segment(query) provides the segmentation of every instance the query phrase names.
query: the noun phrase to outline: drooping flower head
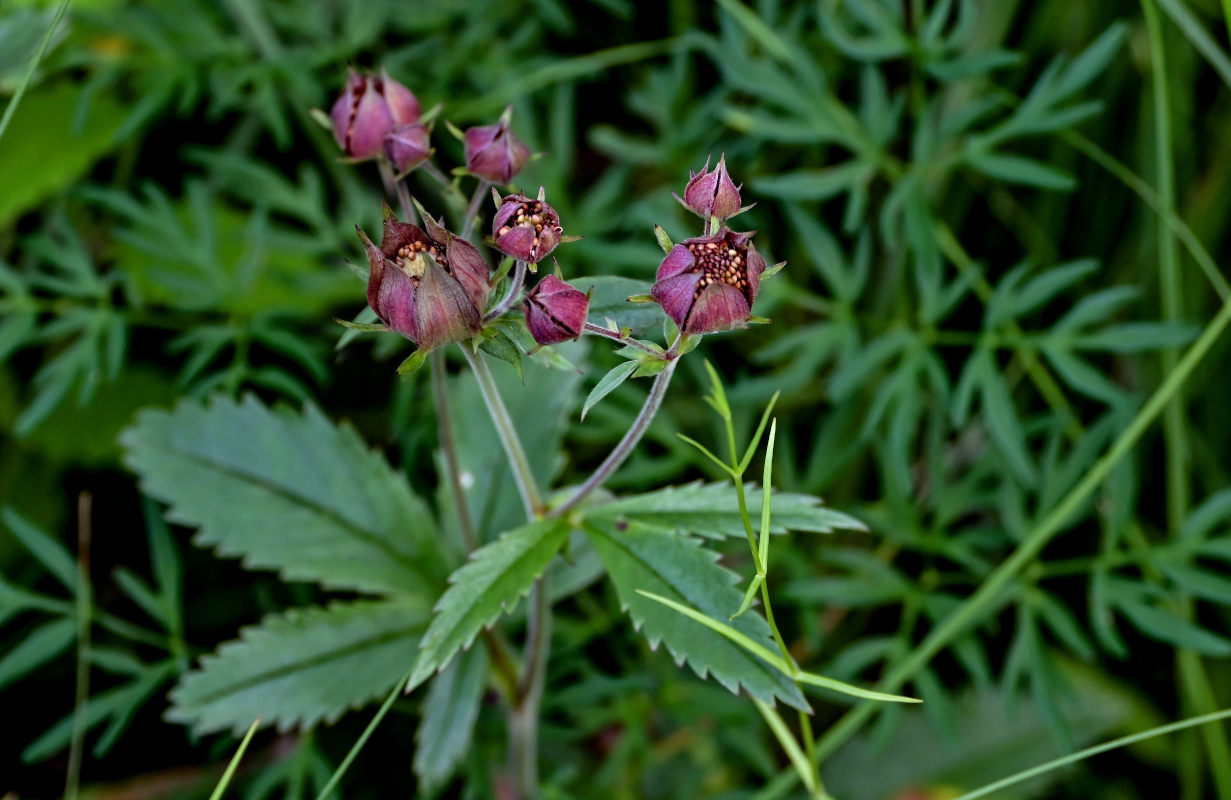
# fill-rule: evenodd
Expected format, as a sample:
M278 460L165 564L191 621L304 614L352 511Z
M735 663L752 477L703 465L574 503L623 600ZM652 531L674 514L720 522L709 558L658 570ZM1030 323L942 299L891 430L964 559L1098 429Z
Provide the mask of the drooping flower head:
M537 200L520 195L508 195L503 197L492 224L492 235L495 247L506 255L531 264L536 264L550 254L560 242L563 234L556 211L545 201L541 191Z
M714 171L710 173L708 159L701 172L694 174L690 172L690 179L685 189L683 198L675 197L687 208L703 218L715 217L725 219L733 216L739 212L741 200L739 189L730 177L725 166L725 153L720 159Z
M542 346L578 338L588 317L589 295L563 281L555 275L546 275L526 296L524 304L527 326L535 341Z
M650 294L684 333L697 334L730 329L747 321L759 289L761 273L767 268L764 259L750 243L754 232L734 232L724 227L711 236L689 239L675 245L662 262Z
M512 109L511 105L502 115L499 122L493 125L472 127L466 130L464 135L466 167L469 172L496 184L508 184L521 170L531 155L529 147L511 132L509 125Z
M403 85L391 79L383 69L379 75L360 73L352 69L349 73L344 90L333 106L330 113L335 138L347 157L359 160L375 158L381 154L386 136L396 127L414 123L419 119L421 111L420 103L411 91Z
M417 226L402 222L387 210L380 247L373 244L363 231L359 230L371 266L367 292L368 302L379 318L391 328L417 343L422 351L469 338L479 331L489 289L487 263L473 245L453 235L429 217L425 217L426 232Z

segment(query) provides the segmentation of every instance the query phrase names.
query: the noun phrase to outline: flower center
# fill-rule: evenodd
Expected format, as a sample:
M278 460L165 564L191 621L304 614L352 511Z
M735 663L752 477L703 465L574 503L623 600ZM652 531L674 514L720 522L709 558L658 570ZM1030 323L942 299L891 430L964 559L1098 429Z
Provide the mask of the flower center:
M533 228L535 235L533 242L533 251L537 253L541 240L541 235L545 228L553 228L558 236L563 231L554 212L544 207L544 203L536 200L520 204L514 217L505 225L498 230L498 237L504 236L514 227L528 226Z
M412 279L416 287L427 268L422 254L427 253L437 264L447 271L449 271L448 261L444 254L434 245L415 240L399 248L396 254L395 264Z
M747 298L748 290L747 267L745 258L741 251L728 242L724 240L715 242L694 242L687 245L696 262L692 271L702 273L694 294L698 297L704 288L714 283L722 283L737 289Z

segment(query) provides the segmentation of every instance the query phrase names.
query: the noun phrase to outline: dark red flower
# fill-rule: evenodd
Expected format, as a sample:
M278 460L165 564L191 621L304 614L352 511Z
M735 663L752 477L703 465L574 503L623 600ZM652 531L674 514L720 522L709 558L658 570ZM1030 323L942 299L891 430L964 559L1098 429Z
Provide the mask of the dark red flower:
M363 231L359 230L371 266L367 292L369 305L389 327L416 342L422 350L429 350L444 344L469 338L480 330L488 293L488 265L474 246L450 233L430 218L426 219L427 232L414 225L397 220L391 212L387 212L380 247L375 246Z
M344 91L330 110L335 138L346 155L354 159L371 159L381 154L386 136L396 127L413 123L419 119L421 108L417 99L409 89L392 79L382 70L381 75L365 74L350 70Z
M738 327L747 320L759 289L760 276L766 267L765 261L750 243L753 232L736 232L723 228L713 235L686 240L674 246L660 265L651 295L684 333L698 334Z
M512 133L509 127L511 106L496 125L470 127L464 133L466 166L468 172L497 184L508 184L521 170L531 154L528 146Z
M546 275L526 297L524 303L527 326L535 341L541 345L552 344L576 338L581 334L588 314L589 295L575 288L554 275Z
M558 216L553 208L543 200L540 193L540 199L533 199L520 195L510 195L503 197L500 207L493 220L492 233L495 247L506 255L531 264L537 263L551 253L560 242L563 233Z

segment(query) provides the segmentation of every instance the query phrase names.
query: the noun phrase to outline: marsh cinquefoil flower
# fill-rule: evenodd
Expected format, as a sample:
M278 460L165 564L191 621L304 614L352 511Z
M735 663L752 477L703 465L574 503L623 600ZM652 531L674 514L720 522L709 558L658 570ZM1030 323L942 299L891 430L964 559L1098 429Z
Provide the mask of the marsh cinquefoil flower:
M421 106L414 94L405 86L393 80L382 70L380 75L362 74L352 69L349 73L344 91L332 107L330 115L336 140L347 157L358 160L373 159L382 153L386 136L396 127L415 123L421 115Z
M492 234L495 247L506 255L531 264L536 264L552 252L562 239L563 233L557 212L543 199L541 190L538 200L519 195L504 196L492 224Z
M588 317L589 295L563 281L555 275L546 275L525 298L524 306L527 326L535 341L542 346L578 338Z
M474 246L452 234L425 215L426 231L414 225L401 222L387 208L380 247L373 244L363 231L359 230L371 266L367 292L368 302L380 319L392 329L416 342L421 350L430 350L441 345L470 338L480 330L489 289L487 262Z
M755 232L734 232L724 227L713 235L689 239L675 245L660 265L651 295L684 333L697 334L730 329L746 322L759 289L761 273L766 269L766 262L749 242Z
M531 154L529 147L511 132L509 125L511 106L495 125L470 127L464 133L466 168L470 173L496 184L506 184L519 173Z

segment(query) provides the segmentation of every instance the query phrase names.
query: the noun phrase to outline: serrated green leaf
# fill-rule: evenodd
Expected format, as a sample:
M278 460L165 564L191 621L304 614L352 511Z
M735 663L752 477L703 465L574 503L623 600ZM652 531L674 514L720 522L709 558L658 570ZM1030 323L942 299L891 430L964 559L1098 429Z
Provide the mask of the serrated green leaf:
M638 593L644 590L694 608L712 618L727 619L742 600L737 576L716 562L719 555L702 547L699 540L633 523L623 526L607 521L584 527L607 568L623 606L654 649L662 641L678 665L686 661L702 679L711 673L717 682L736 694L741 686L754 698L768 703L777 698L796 708L807 709L807 703L798 687L773 666L719 634L683 616L665 613L658 602ZM747 613L735 620L731 627L757 644L773 645L768 625L761 616Z
M586 519L598 521L632 521L659 528L695 533L708 538L743 537L745 533L734 486L727 482L705 484L700 481L622 498L584 510ZM783 533L789 530L808 532L827 533L837 530L867 530L863 523L843 513L823 506L818 498L797 493L773 492L772 533ZM750 482L746 487L746 498L750 508L757 508L762 501L760 488Z
M77 625L75 620L64 618L48 622L33 631L18 643L10 647L0 660L0 689L61 654L77 639Z
M243 731L256 715L262 717L262 725L275 725L282 731L336 721L341 715L385 694L404 674L429 617L427 606L415 600L340 602L325 608L296 609L266 618L260 625L242 629L239 639L223 644L214 654L203 657L198 668L184 675L170 695L173 704L167 715L169 720L189 724L200 734L222 730Z
M474 726L487 682L489 661L486 647L474 647L461 653L431 682L422 707L422 717L416 733L416 748L413 763L422 791L429 793L442 786L470 749Z
M552 519L533 522L505 533L497 540L473 552L469 561L449 577L450 586L435 605L436 613L423 637L407 688L411 691L449 663L459 650L470 646L482 627L490 626L503 613L511 612L521 598L527 593L567 540L570 528L565 520Z
M590 409L629 378L640 367L640 362L633 360L623 362L605 374L598 382L588 395L581 412L581 418L583 421Z
M222 556L243 556L248 567L278 570L286 579L318 581L327 587L413 595L426 599L436 595L445 569L431 512L377 451L370 450L350 426L334 426L316 407L307 404L302 413L269 409L250 396L239 402L219 397L207 406L184 400L171 411L145 410L122 436L126 464L139 474L144 492L169 504L168 519L198 528L197 544L215 547Z

